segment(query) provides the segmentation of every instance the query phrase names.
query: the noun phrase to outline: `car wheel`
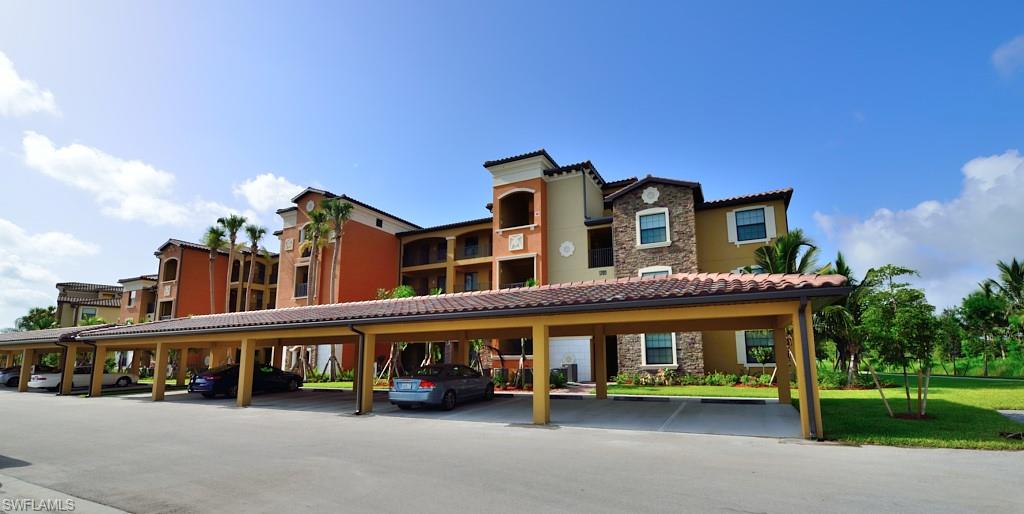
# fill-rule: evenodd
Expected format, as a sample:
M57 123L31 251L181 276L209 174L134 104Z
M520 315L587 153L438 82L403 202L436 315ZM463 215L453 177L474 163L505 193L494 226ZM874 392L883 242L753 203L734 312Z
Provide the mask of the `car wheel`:
M205 392L201 393L203 397L208 399L216 397L215 396L215 394L211 392Z
M483 396L483 400L488 401L492 400L494 397L494 384L488 384L485 389Z
M411 410L413 407L413 405L409 404L397 404L398 408L402 410Z
M7 388L8 387L16 387L18 384L19 379L17 378L10 378L6 383Z
M298 381L294 379L293 379L288 382L287 390L290 392L294 392L298 390L300 386L299 385Z
M454 391L450 390L445 393L443 397L441 406L442 410L452 410L456 405L456 396Z
M132 384L132 380L128 377L120 377L116 382L115 386L120 387L126 387Z
M238 389L237 385L234 385L229 388L227 395L228 397L233 398L237 397Z

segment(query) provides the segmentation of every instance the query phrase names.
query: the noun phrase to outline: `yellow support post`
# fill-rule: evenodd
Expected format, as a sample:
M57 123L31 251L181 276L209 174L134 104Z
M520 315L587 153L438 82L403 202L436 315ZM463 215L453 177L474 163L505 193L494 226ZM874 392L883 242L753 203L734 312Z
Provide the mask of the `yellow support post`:
M22 352L22 362L19 377L18 392L27 392L28 388L28 382L30 381L32 368L35 355L35 351L31 349L24 349Z
M102 389L105 363L107 351L106 347L97 345L94 349L93 370L91 377L90 392L89 397L98 397L102 395Z
M469 365L470 342L465 335L462 335L459 340L455 344L455 349L453 359L455 364L465 365Z
M60 384L60 395L70 395L73 387L73 374L75 366L78 349L75 344L70 344L65 348L65 353L62 372L62 376Z
M152 401L163 401L165 397L166 382L167 376L167 368L169 364L169 348L167 343L157 343L156 352L156 362L154 370L154 379L152 389Z
M810 380L813 386L813 395L814 399L813 403L817 430L816 435L819 440L824 439L824 432L820 401L821 398L817 373L816 356L816 344L814 339L813 326L813 309L812 304L808 303L804 313L805 323L807 328L806 333L810 363L811 375Z
M787 405L791 403L790 377L790 360L786 333L786 329L782 327L778 327L773 330L774 346L778 400L780 404Z
M454 293L456 273L455 270L454 265L456 253L456 240L455 236L446 236L446 258L445 283L444 285L446 293Z
M280 344L276 344L273 348L272 362L272 366L279 369L282 369L283 360L284 346Z
M793 350L796 363L796 370L799 393L799 405L802 435L808 439L822 439L820 408L820 393L817 382L813 335L811 331L811 320L798 310L791 315L793 331ZM805 312L810 312L809 305ZM809 397L814 401L808 401Z
M176 382L178 386L183 386L187 385L187 373L189 350L188 346L179 350L178 362L178 366L176 374Z
M139 372L141 359L142 355L142 351L135 348L132 352L132 356L128 371L129 374L133 375L138 376Z
M364 337L364 341L363 362L361 364L361 370L359 378L361 383L359 392L361 405L360 414L367 414L373 412L373 392L375 376L374 369L376 341L376 335L368 333Z
M592 346L593 379L596 385L595 395L597 399L607 399L608 391L607 360L605 338L606 340L605 327L602 325L595 325L591 342Z
M256 341L253 339L243 339L241 345L241 350L238 385L237 388L236 405L239 407L248 407L251 403L254 373L255 371L255 345Z
M544 425L550 423L550 355L549 342L550 326L543 324L535 324L532 329L533 353L533 424Z

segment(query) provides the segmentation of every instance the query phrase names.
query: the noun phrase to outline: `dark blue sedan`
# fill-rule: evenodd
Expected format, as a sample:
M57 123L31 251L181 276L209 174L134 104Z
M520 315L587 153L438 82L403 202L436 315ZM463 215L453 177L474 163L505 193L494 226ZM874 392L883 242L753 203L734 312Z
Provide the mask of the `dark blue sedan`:
M494 396L494 385L489 379L468 366L453 364L439 364L422 367L409 376L395 378L390 385L389 394L390 402L402 409L409 409L415 406L438 406L445 410L451 410L458 403L473 399L491 400Z
M212 398L219 394L236 398L238 390L239 365L231 364L212 369L192 377L187 391L201 393L203 397ZM297 374L289 372L267 365L259 365L254 368L253 387L253 392L296 391L303 385L303 378Z

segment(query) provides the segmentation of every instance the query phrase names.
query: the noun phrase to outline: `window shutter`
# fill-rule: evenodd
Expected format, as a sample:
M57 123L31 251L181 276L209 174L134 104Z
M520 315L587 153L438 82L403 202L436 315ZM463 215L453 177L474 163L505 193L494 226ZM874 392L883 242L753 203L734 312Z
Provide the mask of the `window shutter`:
M746 357L746 342L745 331L735 331L736 342L737 362L742 365L747 366Z
M728 242L733 243L737 242L737 234L735 216L735 211L730 211L726 213L727 221Z
M769 239L775 238L777 234L775 219L775 210L773 206L769 205L764 208L766 236Z

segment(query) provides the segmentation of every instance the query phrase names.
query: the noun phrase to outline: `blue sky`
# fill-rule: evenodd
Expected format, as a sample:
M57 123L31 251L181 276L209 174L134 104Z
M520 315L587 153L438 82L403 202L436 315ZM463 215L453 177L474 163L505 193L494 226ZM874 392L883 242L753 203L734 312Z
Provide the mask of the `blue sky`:
M751 2L724 3L476 2L210 2L117 3L9 2L0 5L0 171L5 180L0 208L0 326L8 325L29 306L53 301L55 280L108 281L156 270L152 250L169 237L196 239L217 214L231 209L248 213L273 230L280 226L272 208L292 185L315 185L351 195L424 225L484 216L490 183L482 161L543 147L562 163L591 159L607 179L648 174L700 181L709 199L788 186L796 188L789 223L807 230L830 258L841 246L860 269L890 261L921 268L930 299L941 306L955 301L993 268L993 260L1024 256L1021 197L1024 190L1024 160L1020 156L1024 119L1024 11L1019 2L909 2L824 6L819 3Z

